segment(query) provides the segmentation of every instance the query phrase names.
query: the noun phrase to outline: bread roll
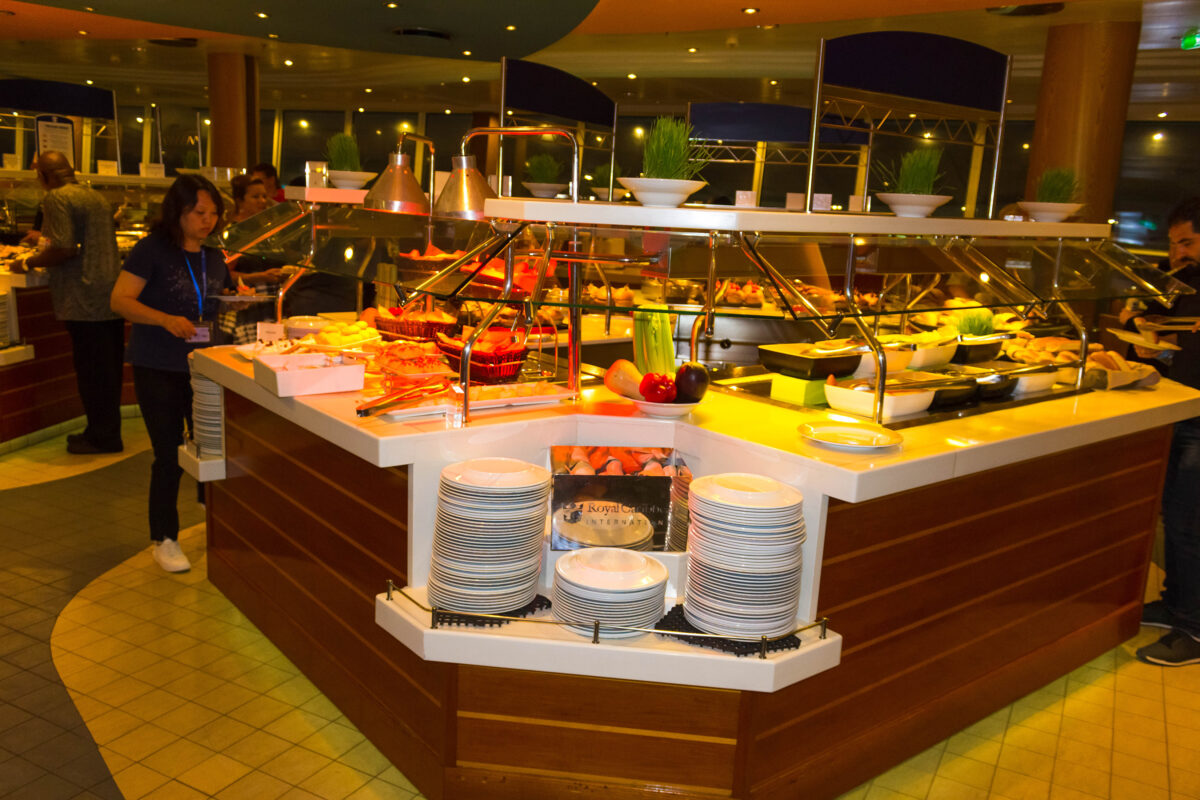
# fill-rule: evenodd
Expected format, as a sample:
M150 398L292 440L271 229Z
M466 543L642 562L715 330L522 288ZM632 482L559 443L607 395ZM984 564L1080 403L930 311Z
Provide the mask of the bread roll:
M1088 359L1089 363L1094 364L1108 370L1118 370L1119 368L1116 362L1111 357L1112 353L1103 351L1097 353L1091 354Z
M1107 351L1107 353L1110 357L1112 361L1116 362L1117 368L1121 371L1128 371L1133 369L1129 362L1118 353L1114 351Z

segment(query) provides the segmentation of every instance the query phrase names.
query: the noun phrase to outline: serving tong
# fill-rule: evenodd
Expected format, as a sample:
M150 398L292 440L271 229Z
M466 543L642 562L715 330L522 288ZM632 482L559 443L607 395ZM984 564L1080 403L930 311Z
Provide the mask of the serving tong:
M380 397L358 404L355 409L357 416L362 417L371 417L402 406L412 402L444 392L449 388L451 382L448 378L440 376L434 376L398 390L393 391Z

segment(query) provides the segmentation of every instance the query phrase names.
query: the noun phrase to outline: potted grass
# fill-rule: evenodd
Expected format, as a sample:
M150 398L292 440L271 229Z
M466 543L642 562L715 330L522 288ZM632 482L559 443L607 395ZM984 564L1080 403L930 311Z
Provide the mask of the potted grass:
M938 148L921 147L902 156L898 168L891 165L880 164L879 171L888 192L876 192L876 197L885 202L897 217L928 217L934 210L953 198L949 195L935 194L935 185L941 177L939 167L942 151Z
M611 197L609 193L610 177L610 166L607 162L600 164L593 172L592 183L593 191L602 200L611 200L615 202L622 200L629 194L628 190L619 185L619 180L623 174L620 165L614 161L611 172L613 186Z
M690 195L704 186L706 181L694 179L707 164L711 156L707 150L691 144L691 126L684 121L669 117L659 117L646 137L643 156L643 178L618 178L622 186L631 191L643 206L675 208L682 204Z
M567 188L569 184L558 182L563 164L550 154L540 153L529 158L525 163L525 175L527 179L521 183L535 198L552 198Z
M1075 170L1068 167L1046 169L1039 178L1037 182L1034 201L1019 201L1019 205L1034 221L1045 222L1060 222L1079 211L1083 204L1075 202L1080 190L1080 184Z
M326 143L326 155L328 163L328 173L330 181L338 189L358 189L363 187L376 173L362 171L357 141L353 136L345 133L338 133L330 137Z

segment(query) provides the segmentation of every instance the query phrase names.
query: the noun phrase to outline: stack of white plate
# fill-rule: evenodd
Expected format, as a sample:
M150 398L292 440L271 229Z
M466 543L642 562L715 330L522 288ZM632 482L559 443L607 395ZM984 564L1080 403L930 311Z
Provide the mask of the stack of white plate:
M191 383L193 393L192 414L192 433L199 457L223 457L223 443L222 390L219 384L203 376L192 372Z
M689 505L691 522L688 545L688 585L684 613L689 622L702 631L749 639L786 634L795 628L801 568L801 546L805 538L801 492L766 476L742 473L727 473L697 478L691 483Z
M557 509L552 516L552 542L555 550L572 550L595 547L606 547L645 550L652 548L654 531L653 525L644 514L631 510L617 501L586 499L577 501L570 507Z
M689 489L692 478L691 473L681 470L681 474L674 476L672 481L670 511L671 519L668 534L666 551L681 552L687 550L688 530L690 523L690 516L688 506Z
M442 470L428 590L430 602L439 609L479 613L499 613L522 608L535 598L540 572L547 505L550 489L550 472L539 466L512 458L480 458L449 465Z
M568 553L556 562L552 602L555 616L580 633L592 636L595 621L601 622L600 637L623 638L641 635L641 631L631 631L626 628L650 628L664 615L666 586L668 574L666 568L654 558L633 550L614 548L591 548Z

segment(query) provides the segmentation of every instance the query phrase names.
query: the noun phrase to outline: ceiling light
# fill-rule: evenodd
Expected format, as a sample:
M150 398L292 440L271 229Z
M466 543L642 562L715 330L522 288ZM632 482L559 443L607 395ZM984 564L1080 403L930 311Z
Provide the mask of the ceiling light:
M269 18L269 15L265 12L260 11L256 13L256 16L261 19L265 19Z
M771 30L777 27L777 24L766 24L757 26L755 26L763 30Z
M298 122L299 127L304 128L309 128L309 122L305 119L300 119Z
M470 50L463 50L462 53L463 56L467 56L468 57L472 55L472 51Z
M635 127L633 132L635 137L639 138L643 137L645 133L644 128L639 126Z
M507 110L506 113L508 116L512 116L513 115L513 111L511 110Z
M88 12L92 12L94 11L94 7L86 6L88 7L84 7L84 10Z
M773 79L769 81L769 85L774 86L778 85L778 81L774 79Z
M398 7L398 4L394 2L389 2L385 4L385 6L390 9L394 9Z
M751 15L758 13L760 9L755 7L743 7L741 10L742 14Z
M631 79L636 79L637 77L636 73L629 73L628 75L627 73L627 78L633 80Z
M1164 137L1164 133L1160 132L1153 133L1152 139L1155 141L1161 141Z
M469 83L472 79L468 76L463 76L462 79L461 79L463 83Z
M1168 112L1162 111L1164 112L1160 112L1157 114L1158 118L1165 118L1168 116Z
M293 60L289 59L285 59L284 62L283 62L285 66L290 67L294 64Z
M923 133L922 132L922 137L926 139L930 139L932 137L932 133L927 131Z
M94 83L92 79L86 79L85 82L88 85L93 85L93 83Z
M203 119L203 124L207 126L207 125L211 125L211 119L207 118Z
M1022 145L1022 149L1025 150L1029 150L1030 148L1030 144L1028 143L1023 143Z
M364 92L367 93L372 93L374 89L370 88L364 88Z
M78 29L77 34L82 36L86 36L88 35L88 31L84 30L79 30Z
M687 51L689 53L695 53L697 52L697 48L693 47L689 47Z
M908 116L911 119L915 119L917 115L914 113L909 113Z
M280 35L273 33L268 33L268 38L273 39L278 39Z
M516 26L510 24L505 27L506 32L507 31L514 31L516 30Z
M364 107L358 107L357 110L358 113L364 113L365 111Z
M596 81L592 81L591 84L592 86L596 86L598 85Z
M376 135L382 135L382 130L378 129L374 132L376 132Z
M155 108L157 104L155 103L151 103L151 108Z
M140 116L136 118L136 122L140 124L144 122L144 118Z
M406 121L400 123L400 128L403 130L408 130L410 129L410 125L411 124Z
M452 113L450 108L446 108L445 110L444 108L444 114L448 115Z

